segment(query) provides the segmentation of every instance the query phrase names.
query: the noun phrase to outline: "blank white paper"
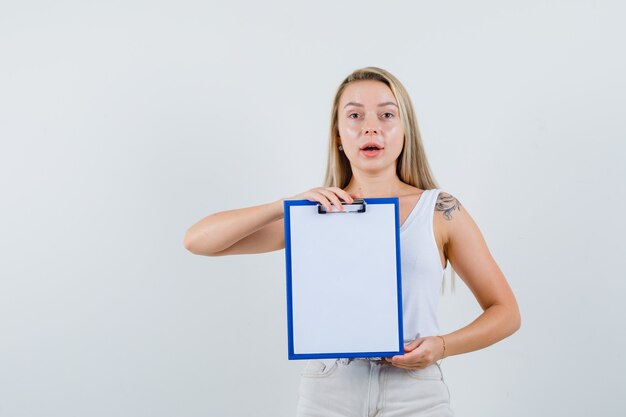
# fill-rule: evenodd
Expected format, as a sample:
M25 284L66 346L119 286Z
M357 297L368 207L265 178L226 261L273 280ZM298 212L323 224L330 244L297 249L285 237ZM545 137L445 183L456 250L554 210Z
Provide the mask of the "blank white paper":
M313 354L357 352L386 352L399 350L398 276L395 206L390 204L368 204L365 213L340 213L318 214L316 205L290 206L290 218L293 343L295 354Z

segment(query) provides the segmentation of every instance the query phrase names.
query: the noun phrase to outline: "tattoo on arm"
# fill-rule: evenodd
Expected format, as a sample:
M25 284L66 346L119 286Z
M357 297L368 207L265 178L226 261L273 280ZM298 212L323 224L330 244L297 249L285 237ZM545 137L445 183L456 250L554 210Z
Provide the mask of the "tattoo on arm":
M443 215L446 220L452 220L451 213L457 208L460 212L461 206L460 202L456 198L449 194L444 192L440 192L435 206L435 210L443 212Z

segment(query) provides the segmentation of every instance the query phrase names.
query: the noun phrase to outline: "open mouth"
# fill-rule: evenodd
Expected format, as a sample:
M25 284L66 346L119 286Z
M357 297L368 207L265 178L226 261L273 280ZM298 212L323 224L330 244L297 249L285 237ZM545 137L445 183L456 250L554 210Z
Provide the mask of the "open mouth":
M379 154L384 148L384 147L375 143L371 142L364 144L360 149L361 152L366 156L375 156Z

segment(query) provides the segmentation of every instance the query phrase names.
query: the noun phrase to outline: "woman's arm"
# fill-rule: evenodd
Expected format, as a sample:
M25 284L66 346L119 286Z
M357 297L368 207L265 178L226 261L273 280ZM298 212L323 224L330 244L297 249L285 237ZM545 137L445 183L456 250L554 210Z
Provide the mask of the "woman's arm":
M274 202L257 206L214 213L200 220L188 229L184 238L184 245L186 249L195 254L209 256L220 256L224 255L267 252L284 248L283 215L283 199Z
M445 341L445 357L482 349L501 340L515 332L521 325L520 313L515 297L502 272L491 255L486 243L478 227L467 211L456 198L442 191L437 202L434 221L441 227L444 237L444 250L451 265L468 286L483 310L482 314L468 325L451 333L443 335L443 340L439 336L419 338L405 347L406 354L394 357L389 361L397 366L410 369L424 367L444 357L443 350Z
M257 206L214 213L202 219L188 229L184 237L184 245L186 249L195 254L209 256L217 256L239 254L247 254L267 252L284 248L283 202L285 198L274 202ZM345 201L352 202L352 197L342 190L335 187L324 188L318 187L295 196L288 199L305 199L321 203L329 210L332 203L341 210L340 198Z
M459 354L477 350L495 343L513 334L521 325L521 317L515 297L504 275L494 260L478 227L469 214L457 199L442 192L439 215L444 219L444 232L447 238L445 247L447 256L452 266L474 295L483 310L479 317L463 328L444 336L446 344L446 356Z

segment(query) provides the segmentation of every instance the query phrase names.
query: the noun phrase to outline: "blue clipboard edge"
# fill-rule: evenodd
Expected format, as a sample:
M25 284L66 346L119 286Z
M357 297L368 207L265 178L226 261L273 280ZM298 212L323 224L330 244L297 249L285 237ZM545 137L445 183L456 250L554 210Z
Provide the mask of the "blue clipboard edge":
M292 285L291 250L290 207L294 206L317 205L317 202L306 200L284 200L284 207L285 252L286 266L286 274L287 280L286 284L287 300L288 350L288 360L315 359L352 358L381 357L399 355L404 354L403 331L402 302L401 261L400 236L399 200L396 196L392 198L365 198L364 201L368 204L393 204L395 209L396 239L397 282L398 294L397 302L398 310L398 334L399 338L398 343L398 351L382 352L343 352L311 354L297 354L294 352L293 329Z

